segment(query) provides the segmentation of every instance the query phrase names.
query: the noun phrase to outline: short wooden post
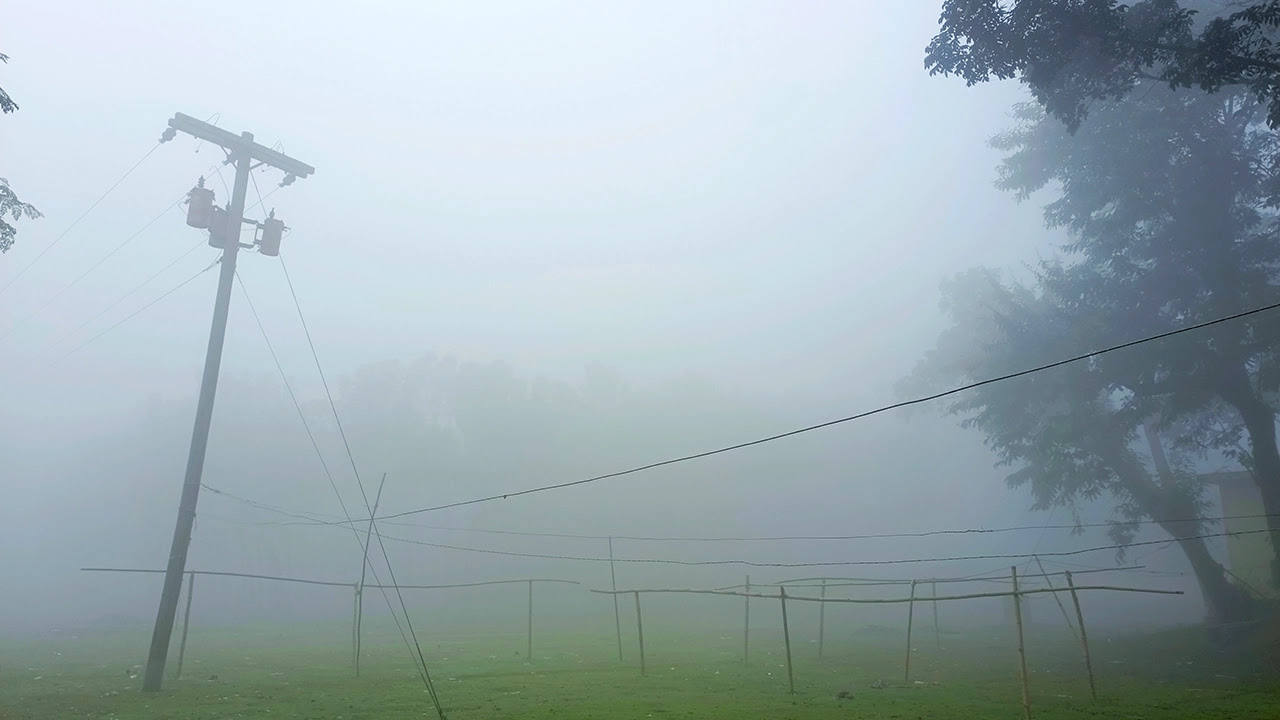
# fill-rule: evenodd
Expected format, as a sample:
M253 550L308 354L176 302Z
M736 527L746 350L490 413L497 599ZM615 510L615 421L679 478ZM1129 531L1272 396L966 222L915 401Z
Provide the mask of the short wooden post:
M1065 576L1066 582L1070 590L1078 621L1083 654L1089 682L1092 700L1097 700L1097 695L1086 631L1078 595L1074 586L1071 571L1066 571Z
M193 592L195 572L188 572L188 578L187 595L184 613L183 626L177 663L175 676L176 680L181 678L187 640L189 629L189 623Z
M353 665L358 677L359 669L359 659L360 651L359 642L361 606L361 588L358 583L353 585L353 611L352 634Z
M1026 663L1021 604L1021 598L1018 592L1018 586L1016 566L1012 566L1011 572L1015 621L1016 627L1019 670L1024 717L1029 720L1031 715L1028 672Z
M615 612L615 626L617 639L618 655L620 663L624 661L623 652L623 647L620 626L620 614L619 605L613 549L613 539L611 535L608 539L608 547L610 566L612 589L615 593L612 595Z
M1073 624L1058 593L1054 592L1051 594L1059 607L1069 628L1074 636L1075 629ZM1035 560L1043 576L1046 584L1050 589L1054 588L1049 574L1044 567L1038 556L1035 556Z
M369 566L368 556L372 537L376 534L375 519L380 502L380 498L385 485L387 474L383 473L380 482L374 504L369 510L370 516L364 544L360 580L358 586L356 600L355 659L355 675L359 678L362 640L362 626L363 614L362 599L367 570Z
M646 676L643 629L640 598L640 593L635 590L634 595L636 610L640 663L642 676Z
M907 636L904 678L904 682L910 682L910 668L914 606L914 602L916 590L916 580L912 580L910 587L910 597L908 605L908 613Z
M745 600L744 623L744 667L749 664L749 642L750 596L751 590L750 577L748 573L745 580L745 591L746 595Z
M795 694L794 682L792 664L792 656L787 613L785 587L780 587L780 596L784 634L784 642L786 654L786 663L790 694Z
M528 580L528 608L527 641L527 659L532 662L533 615L533 580Z
M824 648L825 622L825 602L819 602L819 627L818 650L818 657L822 660ZM821 579L820 594L820 598L825 599L826 593L826 578Z
M932 581L931 586L932 604L933 626L934 630L936 647L941 650L938 609L937 592L937 583Z

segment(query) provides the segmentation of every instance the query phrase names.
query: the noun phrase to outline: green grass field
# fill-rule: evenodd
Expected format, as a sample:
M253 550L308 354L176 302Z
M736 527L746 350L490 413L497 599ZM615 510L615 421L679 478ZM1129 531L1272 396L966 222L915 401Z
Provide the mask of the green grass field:
M916 638L911 682L904 682L901 631L866 629L828 643L822 660L809 639L793 647L796 695L789 694L781 633L753 632L751 666L743 667L741 635L646 631L647 677L641 677L633 638L627 642L625 662L619 663L615 637L547 632L537 638L533 660L525 659L525 635L430 635L422 644L448 715L456 720L471 718L733 718L899 718L904 719L1019 718L1022 714L1012 633L943 634L940 650L930 630ZM0 653L0 718L118 718L124 720L236 718L428 718L436 716L399 638L383 634L368 642L361 677L354 677L349 649L335 631L277 630L193 630L182 680L170 679L162 694L141 694L139 676L148 637L141 631L6 642ZM1064 630L1039 629L1027 639L1034 718L1280 718L1280 678L1262 671L1256 659L1213 650L1196 631L1092 638L1100 699L1092 701L1078 648Z

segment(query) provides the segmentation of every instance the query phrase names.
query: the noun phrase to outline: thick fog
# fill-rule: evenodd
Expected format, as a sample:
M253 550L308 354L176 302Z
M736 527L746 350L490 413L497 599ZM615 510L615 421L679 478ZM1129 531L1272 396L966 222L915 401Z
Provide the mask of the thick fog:
M155 617L159 577L80 573L80 567L163 568L168 556L212 313L217 267L96 339L91 338L216 261L217 251L204 244L97 319L93 317L203 239L174 207L80 281L79 276L185 194L201 175L224 202L232 175L218 148L182 135L160 147L64 237L61 233L155 143L175 111L206 119L317 167L315 175L278 190L281 174L264 167L249 190L290 227L281 250L370 503L384 472L383 515L604 474L822 422L903 399L900 384L944 329L939 283L980 264L1017 274L1055 246L1036 199L1021 203L993 186L1000 154L987 145L1025 94L1014 83L970 87L925 73L920 52L936 31L937 3L544 3L503 6L367 2L338 11L300 2L228 2L216 7L187 3L9 3L3 86L23 107L0 124L6 178L46 217L20 223L16 246L1 257L0 351L0 563L7 633L85 626L111 616L146 625ZM1071 523L1071 511L1032 512L1029 492L1009 489L980 433L963 431L935 405L897 411L721 455L570 488L401 518L425 526L594 535L663 536L843 535ZM357 582L361 550L351 531L254 507L237 496L299 515L343 520L339 504L241 289L235 287L206 465L202 493L188 568ZM617 558L813 563L1063 551L1111 543L1103 528L947 537L795 542L616 542ZM278 259L241 252L238 270L350 515L369 517ZM609 563L499 555L387 540L388 556L401 584L549 577L608 587ZM709 587L819 575L934 577L1007 569L1011 560L911 565L784 568L618 563L618 587ZM349 617L351 591L212 579L203 616L212 623ZM507 552L606 558L605 540L482 534L381 523L388 537ZM1114 601L1098 614L1163 623L1200 617L1199 596L1189 575L1131 576L1128 582L1189 590L1187 597ZM1125 559L1159 572L1184 572L1181 555L1161 545L1136 547ZM1113 550L1064 558L1093 568L1117 563ZM1107 519L1106 498L1078 509L1085 523ZM440 613L467 614L459 602L433 596Z

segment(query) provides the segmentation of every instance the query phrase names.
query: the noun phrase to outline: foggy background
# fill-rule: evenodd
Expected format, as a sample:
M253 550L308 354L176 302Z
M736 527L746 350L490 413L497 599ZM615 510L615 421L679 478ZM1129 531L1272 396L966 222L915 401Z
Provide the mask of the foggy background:
M151 146L176 111L280 147L318 171L265 201L290 228L282 250L369 494L385 471L384 514L599 474L839 417L900 399L894 390L942 329L938 282L977 264L1017 271L1053 246L1035 200L1019 205L992 186L999 154L985 146L1023 94L1014 84L968 87L924 73L920 50L936 31L936 3L547 3L494 7L367 2L348 14L318 12L311 2L228 2L216 12L191 4L8 3L4 85L23 108L0 125L7 179L47 216L21 225L17 245L0 260L0 282L8 282ZM210 264L217 252L203 245L101 318L78 326L202 239L174 208L46 308L51 296L183 195L201 174L224 201L220 150L182 135L159 149L0 299L0 576L8 606L0 630L13 632L85 625L115 614L149 624L155 613L160 577L81 574L81 565L163 568L172 533L217 281L212 270L82 349L64 354ZM929 409L873 418L729 454L580 487L404 519L426 525L566 533L665 536L851 534L1070 522L1070 512L1030 513L1028 492L1008 490L980 439ZM235 289L204 479L210 486L280 508L337 519L341 512L239 286ZM355 583L361 558L350 533L330 526L279 525L290 518L203 492L188 568L281 574ZM957 538L772 543L616 542L618 558L811 562L1064 550L1112 544L1100 528L1074 538L1064 529ZM367 517L277 259L242 254L238 268L351 514ZM542 575L607 587L608 563L509 557L387 542L400 583L446 583ZM350 617L350 591L201 578L199 617L207 623ZM802 569L619 564L619 587L705 587L817 575L928 577L1007 569L1008 561ZM501 536L385 525L388 536L507 551L604 557L602 541ZM1201 605L1189 576L1127 581L1190 591L1182 598L1112 598L1095 612L1118 620L1136 606L1150 622L1198 618ZM471 595L412 596L438 620L479 615ZM1180 552L1136 547L1128 556L1158 571L1182 571ZM1066 558L1093 567L1114 564L1112 551ZM608 599L578 594L575 608L606 613ZM275 190L280 173L255 173L262 194ZM1081 510L1085 522L1106 519L1106 504ZM512 618L523 612L520 589L510 592Z

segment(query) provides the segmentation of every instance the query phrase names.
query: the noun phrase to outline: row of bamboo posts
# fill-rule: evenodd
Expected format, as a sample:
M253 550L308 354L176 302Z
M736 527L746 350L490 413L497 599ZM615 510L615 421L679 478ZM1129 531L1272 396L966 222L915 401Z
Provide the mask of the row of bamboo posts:
M941 646L937 606L940 602L988 598L1013 598L1017 662L1024 717L1031 718L1031 698L1024 637L1023 598L1036 594L1050 594L1056 599L1074 635L1077 627L1083 661L1092 699L1097 700L1096 682L1079 595L1083 591L1103 591L1174 595L1181 595L1183 591L1101 585L1075 585L1074 575L1132 569L1118 568L1077 571L1046 572L1041 564L1041 573L1032 575L1018 573L1016 566L1011 567L1008 575L999 577L939 578L904 580L879 580L859 578L804 578L769 584L778 589L776 594L754 591L749 574L742 585L703 590L695 589L653 588L625 590L591 590L595 593L612 595L616 599L619 595L633 594L636 610L641 676L646 674L641 594L696 594L744 597L743 663L749 663L750 651L751 599L778 599L781 615L789 692L795 694L795 684L787 601L819 603L818 654L822 656L825 630L825 605L829 603L850 604L907 604L907 632L904 665L904 682L910 683L911 672L912 636L916 603L928 601L932 604L935 641ZM868 587L878 585L904 585L909 588L905 598L879 598L827 597L827 589L838 587ZM1008 591L970 593L939 596L936 589L940 583L1004 582L1012 585ZM1076 622L1072 623L1065 606L1058 597L1058 593L1069 593L1075 610ZM817 597L796 595L786 592L788 588L818 587L819 593ZM1043 579L1047 587L1027 588L1019 583L1032 578ZM917 588L925 584L930 585L930 597L917 595ZM1065 586L1054 586L1051 577L1064 578Z
M1033 594L1052 594L1074 635L1077 629L1092 699L1097 699L1095 679L1079 594L1082 590L1181 595L1181 591L1099 585L1075 585L1074 575L1136 569L1132 568L1111 568L1095 570L1048 572L1040 564L1040 574L1019 574L1015 565L1006 576L889 580L866 578L800 578L753 587L749 574L743 584L712 589L655 588L618 590L611 563L611 590L590 591L613 596L619 657L621 661L623 648L618 597L631 594L635 604L641 676L647 675L641 594L697 594L744 597L743 662L748 665L750 657L751 599L777 599L780 605L789 693L796 693L787 601L819 603L818 654L821 659L825 642L825 607L828 603L849 604L907 604L906 650L904 660L904 682L910 683L913 627L917 602L931 602L935 640L941 648L937 606L939 602L992 598L1013 598L1017 656L1024 716L1031 717L1031 700L1024 639L1022 599ZM361 639L363 589L433 590L504 585L525 585L527 589L526 659L532 660L534 629L534 585L540 583L580 585L577 581L547 578L535 578L435 585L390 585L358 584L248 573L189 570L181 639L175 673L180 679L187 643L196 575L246 578L324 586L348 587L354 590L352 635L354 671L359 674ZM907 586L905 598L830 597L827 590L839 588L865 588L875 586ZM1006 582L1012 588L1004 591L938 595L938 586L946 583ZM161 573L165 570L94 567L81 569L90 572L130 573ZM1069 593L1074 607L1075 624L1058 594ZM1046 587L1026 588L1019 582L1031 579L1042 579ZM795 595L787 590L818 588L818 596ZM918 587L929 584L930 596L919 596ZM1051 578L1062 576L1066 585L1055 586ZM776 594L758 589L777 587Z

